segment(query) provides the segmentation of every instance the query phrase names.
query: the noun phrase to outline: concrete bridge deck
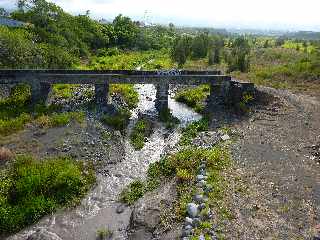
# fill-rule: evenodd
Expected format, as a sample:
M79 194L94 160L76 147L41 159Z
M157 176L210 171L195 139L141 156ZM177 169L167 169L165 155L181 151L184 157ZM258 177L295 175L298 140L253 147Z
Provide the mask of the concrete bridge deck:
M106 82L110 84L115 83L124 84L122 83L139 84L159 84L163 83L174 84L178 84L195 85L215 82L216 83L220 83L226 81L230 81L231 77L223 75L220 75L220 71L185 71L171 72L151 71L141 71L119 70L103 70L99 71L93 70L0 70L0 84L7 84L22 83L35 84L38 82L42 83L57 84L57 83L64 84L102 84Z
M168 108L168 96L169 84L193 85L208 84L211 86L209 101L219 98L223 98L227 96L231 82L231 77L226 75L221 75L221 71L197 71L179 70L157 71L116 70L32 70L0 70L0 84L12 84L25 83L31 85L32 103L36 103L40 101L45 102L51 90L52 84L91 84L95 85L95 100L98 105L104 105L108 103L109 87L110 84L155 84L157 89L156 104L156 108L160 111L165 108Z

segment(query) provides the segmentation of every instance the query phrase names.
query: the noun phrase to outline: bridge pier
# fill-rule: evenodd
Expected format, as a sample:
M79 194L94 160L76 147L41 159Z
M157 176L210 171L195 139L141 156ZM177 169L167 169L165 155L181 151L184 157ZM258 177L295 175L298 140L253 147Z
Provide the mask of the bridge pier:
M108 101L109 91L109 83L105 83L101 84L95 84L95 101L98 106L98 107L102 107L107 105Z
M38 82L33 82L31 85L31 104L34 105L38 103L42 103L47 104L48 97L51 91L52 85L51 83L36 81Z
M219 84L213 83L210 84L210 94L207 101L209 107L226 104L228 101L230 89L230 82L228 82L226 81Z
M167 83L156 84L156 97L155 106L157 110L159 113L164 110L168 109L168 102L169 88L169 84Z

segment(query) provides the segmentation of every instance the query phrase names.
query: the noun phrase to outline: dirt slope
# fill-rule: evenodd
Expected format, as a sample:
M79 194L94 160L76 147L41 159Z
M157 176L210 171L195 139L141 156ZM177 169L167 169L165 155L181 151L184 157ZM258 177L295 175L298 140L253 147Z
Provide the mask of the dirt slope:
M226 234L226 239L311 239L318 234L316 229L320 222L320 113L320 103L311 97L294 95L287 91L280 91L269 88L258 88L263 94L273 95L272 100L268 105L258 105L248 119L234 122L232 125L240 135L232 146L232 154L235 161L234 169L229 173L232 180L229 196L229 202L234 218L224 222Z

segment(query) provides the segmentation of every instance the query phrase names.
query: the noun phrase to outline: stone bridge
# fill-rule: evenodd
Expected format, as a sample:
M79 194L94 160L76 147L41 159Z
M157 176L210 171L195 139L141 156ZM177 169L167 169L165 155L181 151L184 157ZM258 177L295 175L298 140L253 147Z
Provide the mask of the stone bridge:
M156 107L158 111L168 108L168 96L169 84L178 85L191 85L210 84L211 88L209 99L209 103L219 98L223 99L229 96L230 86L232 83L230 76L222 75L220 71L188 71L184 70L180 71L176 70L166 71L149 71L115 70L31 70L0 70L0 84L14 84L25 83L31 85L32 103L34 104L38 102L45 102L51 90L52 84L93 84L95 87L95 101L100 106L106 105L109 93L109 84L152 84L156 85L157 92L156 99Z

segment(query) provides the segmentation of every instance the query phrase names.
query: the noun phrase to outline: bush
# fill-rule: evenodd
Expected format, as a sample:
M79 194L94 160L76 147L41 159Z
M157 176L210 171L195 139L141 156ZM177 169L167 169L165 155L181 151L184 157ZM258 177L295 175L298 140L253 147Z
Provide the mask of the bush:
M151 123L148 121L144 119L139 119L141 120L138 120L133 129L130 135L130 141L135 150L140 150L144 147L145 139L146 137L150 136L151 132Z
M132 204L137 200L143 196L145 192L145 188L144 183L139 180L136 180L129 184L129 185L121 194L120 199L124 202L131 205Z
M180 120L172 115L171 110L167 108L168 109L162 109L159 114L159 118L161 122L165 123L167 129L173 129L178 123L179 125Z
M59 127L64 126L70 123L72 120L78 122L78 123L82 123L84 120L85 116L84 112L69 112L65 113L54 113L51 115L43 115L36 119L36 123L37 123L39 127L43 128L54 127Z
M28 114L24 113L19 116L19 117L8 119L2 120L4 119L0 119L0 135L2 135L6 136L23 129L26 123L30 122L31 118L32 117Z
M139 100L139 95L137 91L135 90L133 85L129 84L112 84L110 87L110 92L112 93L116 93L121 95L126 103L129 109L133 109L137 107Z
M131 115L130 111L125 109L121 109L119 112L114 115L108 115L106 114L102 116L101 121L110 126L116 129L116 130L120 130L120 131L125 129L129 121L129 119Z
M188 106L194 109L196 112L201 113L204 111L205 106L205 102L207 98L210 93L210 87L207 85L204 85L196 87L180 91L176 94L175 99L179 102L185 103Z
M198 132L207 131L208 129L209 124L209 120L206 118L204 118L196 122L194 122L190 124L184 129L183 129L181 138L179 144L182 145L186 146L191 144L192 140L197 136Z
M38 44L36 40L36 36L25 30L21 29L10 29L6 27L0 26L0 68L9 68L13 69L18 68L32 69L39 68L69 68L78 61L63 48L49 44L45 43Z
M0 171L0 234L9 233L17 231L27 225L32 224L45 215L51 213L56 209L65 205L78 203L80 199L88 190L95 180L94 174L91 169L85 169L83 165L68 158L64 158L48 159L44 161L35 160L32 157L23 155L17 157L15 162L8 171Z

